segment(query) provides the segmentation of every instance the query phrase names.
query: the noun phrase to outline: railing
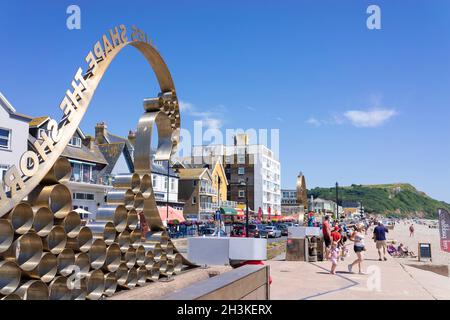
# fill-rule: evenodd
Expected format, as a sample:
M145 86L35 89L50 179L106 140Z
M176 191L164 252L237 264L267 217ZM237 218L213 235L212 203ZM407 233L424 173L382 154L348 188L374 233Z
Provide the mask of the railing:
M235 208L237 206L237 202L236 201L224 200L220 200L220 206L223 207Z

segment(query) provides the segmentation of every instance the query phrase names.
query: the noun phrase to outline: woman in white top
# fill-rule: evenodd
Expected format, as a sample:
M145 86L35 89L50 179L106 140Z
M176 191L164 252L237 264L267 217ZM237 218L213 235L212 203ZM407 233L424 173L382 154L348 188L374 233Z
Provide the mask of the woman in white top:
M364 274L362 271L362 263L364 258L363 255L363 251L365 251L364 236L364 227L362 223L356 225L356 229L353 233L350 238L350 240L354 242L354 250L357 255L357 259L351 264L348 265L348 270L351 274L352 273L352 269L355 264L358 264L359 272L360 274Z

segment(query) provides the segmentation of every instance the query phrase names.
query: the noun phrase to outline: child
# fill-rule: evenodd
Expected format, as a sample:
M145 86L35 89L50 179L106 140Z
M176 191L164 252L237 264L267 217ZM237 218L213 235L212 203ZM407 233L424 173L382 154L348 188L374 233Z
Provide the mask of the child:
M328 259L330 259L332 263L331 270L330 274L336 274L335 270L336 270L337 265L339 257L339 249L337 245L337 242L334 241L332 244L331 249L329 253Z

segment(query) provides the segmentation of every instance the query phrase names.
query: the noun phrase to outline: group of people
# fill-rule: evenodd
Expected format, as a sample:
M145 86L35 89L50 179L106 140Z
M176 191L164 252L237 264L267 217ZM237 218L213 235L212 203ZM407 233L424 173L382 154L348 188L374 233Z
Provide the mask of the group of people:
M331 274L336 274L336 270L339 260L343 260L349 253L347 241L353 242L353 249L357 257L352 263L348 264L348 272L353 274L353 268L357 265L359 274L364 274L362 268L362 264L364 260L364 253L366 250L365 238L371 225L367 222L360 222L349 228L344 224L335 223L332 227L330 220L330 216L326 216L323 222L322 229L325 246L325 258L331 261ZM387 246L386 235L389 231L381 222L377 222L373 230L373 234L372 238L376 245L379 257L378 261L387 261L386 252L394 256L407 255L411 255L407 248L401 245L393 251L392 245ZM395 254L391 253L395 251Z

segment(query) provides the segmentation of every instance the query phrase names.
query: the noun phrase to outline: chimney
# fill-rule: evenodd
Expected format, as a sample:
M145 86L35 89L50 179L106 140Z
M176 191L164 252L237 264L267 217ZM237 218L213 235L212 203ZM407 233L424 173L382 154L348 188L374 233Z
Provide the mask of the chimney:
M89 135L87 136L86 136L83 142L84 145L88 148L90 149L88 150L92 150L94 149L95 141L94 137L93 137Z
M104 121L99 123L97 123L95 129L95 142L98 144L106 143L107 127L107 126Z
M136 138L136 133L134 131L130 130L128 135L128 139L131 144L131 145L135 146Z

